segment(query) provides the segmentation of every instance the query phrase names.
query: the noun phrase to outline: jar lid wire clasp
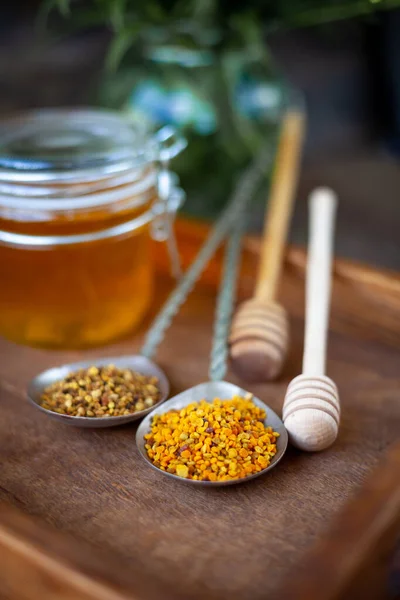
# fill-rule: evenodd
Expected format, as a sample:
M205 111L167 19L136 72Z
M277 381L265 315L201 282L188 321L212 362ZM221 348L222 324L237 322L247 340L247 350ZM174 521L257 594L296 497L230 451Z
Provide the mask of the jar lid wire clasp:
M177 212L182 205L185 199L185 195L183 191L179 186L179 181L177 176L169 170L169 166L170 160L179 154L187 146L187 141L173 128L169 126L165 126L156 133L155 138L159 146L158 155L159 166L157 188L158 186L158 199L163 208L162 213L151 222L151 233L154 240L166 242L170 261L171 273L174 278L179 279L182 274L181 262L174 227L174 220Z

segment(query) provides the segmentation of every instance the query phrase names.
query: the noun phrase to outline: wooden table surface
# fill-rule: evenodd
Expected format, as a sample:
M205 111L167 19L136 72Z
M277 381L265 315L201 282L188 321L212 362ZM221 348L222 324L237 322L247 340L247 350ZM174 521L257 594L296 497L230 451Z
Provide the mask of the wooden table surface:
M176 483L148 468L135 448L135 426L92 431L69 428L45 417L28 404L23 393L31 376L49 366L88 356L88 352L51 352L21 347L2 340L0 346L0 499L97 548L125 567L139 598L207 599L257 600L276 590L315 539L327 529L331 517L346 502L380 458L384 450L400 436L399 365L400 321L400 277L339 261L336 265L327 374L339 384L343 413L340 434L336 444L324 453L308 455L290 448L279 466L262 478L228 488L202 489ZM216 286L220 264L219 255L177 318L157 357L159 364L169 373L174 393L206 380ZM280 413L287 382L300 371L303 333L304 255L301 250L289 250L280 296L291 316L292 348L284 374L277 383L248 387ZM258 240L248 239L246 246L240 282L240 298L250 294L257 257ZM182 222L177 228L186 264L190 261L207 228ZM90 354L94 356L133 352L140 347L141 333ZM165 275L165 256L159 247L157 257L159 273L153 313L172 285ZM230 374L229 380L241 383Z

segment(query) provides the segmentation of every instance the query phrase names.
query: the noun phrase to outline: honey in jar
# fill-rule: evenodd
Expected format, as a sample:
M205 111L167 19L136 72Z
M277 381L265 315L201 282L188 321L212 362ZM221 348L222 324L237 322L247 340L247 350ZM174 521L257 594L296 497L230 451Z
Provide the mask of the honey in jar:
M164 240L171 233L170 221L183 196L167 170L167 160L184 146L179 138L169 145L171 133L153 136L118 113L98 110L57 110L32 111L0 123L0 334L16 342L42 347L75 348L104 344L132 330L141 320L150 304L153 287L151 252L151 233ZM160 190L160 175L164 184Z

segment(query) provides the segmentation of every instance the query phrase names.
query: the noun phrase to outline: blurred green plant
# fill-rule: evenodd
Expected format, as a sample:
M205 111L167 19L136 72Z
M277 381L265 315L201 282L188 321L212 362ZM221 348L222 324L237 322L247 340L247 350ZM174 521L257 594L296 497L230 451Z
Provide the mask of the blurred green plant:
M295 27L311 25L370 14L377 10L390 9L400 5L400 0L248 0L244 2L240 0L148 0L144 2L137 0L43 0L43 16L55 8L78 27L84 27L102 24L107 24L116 34L111 52L113 57L109 64L114 66L132 44L143 35L143 31L149 26L164 27L182 20L191 23L193 31L199 34L203 42L208 28L211 28L210 37L214 28L229 29L239 26L243 15L251 15L253 22L258 22L271 29L283 26Z
M154 128L169 124L183 130L189 141L189 148L173 163L189 196L186 208L191 214L213 216L224 202L237 173L257 150L265 139L275 140L285 102L287 89L273 62L265 43L265 34L278 28L309 25L361 15L369 15L379 8L392 8L400 5L400 0L245 0L89 0L45 0L41 16L44 20L56 8L62 17L60 25L78 31L106 25L112 33L97 100L101 105L122 109Z

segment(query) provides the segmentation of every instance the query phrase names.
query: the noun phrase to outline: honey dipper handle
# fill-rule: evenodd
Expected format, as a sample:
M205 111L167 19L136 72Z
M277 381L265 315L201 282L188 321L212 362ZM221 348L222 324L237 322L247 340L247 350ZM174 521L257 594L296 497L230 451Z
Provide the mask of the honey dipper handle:
M337 200L333 191L327 188L318 188L311 194L309 202L309 237L306 282L306 310L305 339L303 359L303 374L316 376L325 375L326 349L330 299L334 228Z
M297 178L300 154L304 134L305 122L305 117L302 112L292 110L285 116L282 128L268 202L268 209L265 213L263 239L255 293L255 297L264 301L270 301L274 300L281 270L282 258L292 211L295 187Z

